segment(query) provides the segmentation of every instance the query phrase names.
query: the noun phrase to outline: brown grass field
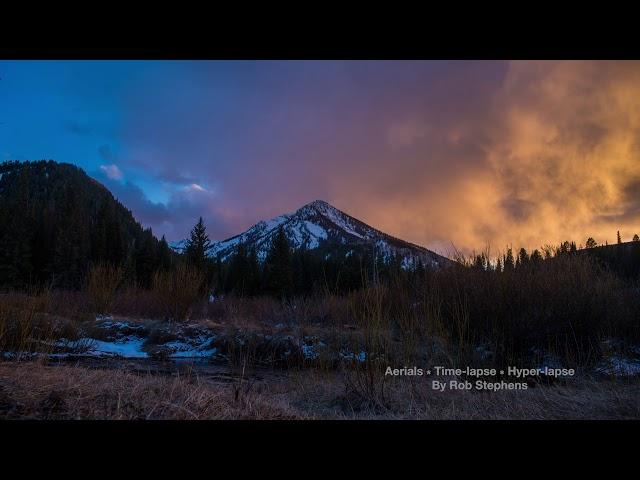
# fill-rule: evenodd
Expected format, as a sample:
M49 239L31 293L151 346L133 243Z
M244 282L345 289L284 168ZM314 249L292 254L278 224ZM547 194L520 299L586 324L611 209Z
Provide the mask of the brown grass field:
M340 374L333 372L298 371L254 381L249 378L243 382L211 380L200 376L195 372L178 375L159 375L112 369L98 369L76 366L49 366L41 362L0 362L0 419L48 419L171 420L240 419L263 420L380 419L496 419L550 420L555 419L640 419L640 380L594 380L582 377L564 386L540 386L524 391L496 392L490 393L446 391L442 393L431 390L426 381L395 380L390 382L388 400L384 406L372 404L348 389Z

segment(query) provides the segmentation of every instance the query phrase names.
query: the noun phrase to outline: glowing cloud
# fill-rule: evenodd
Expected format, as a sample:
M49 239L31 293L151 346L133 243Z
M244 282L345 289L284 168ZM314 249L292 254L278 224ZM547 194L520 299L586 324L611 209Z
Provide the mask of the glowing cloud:
M116 180L123 180L123 173L116 164L112 164L110 165L100 165L100 169L104 172L109 179Z

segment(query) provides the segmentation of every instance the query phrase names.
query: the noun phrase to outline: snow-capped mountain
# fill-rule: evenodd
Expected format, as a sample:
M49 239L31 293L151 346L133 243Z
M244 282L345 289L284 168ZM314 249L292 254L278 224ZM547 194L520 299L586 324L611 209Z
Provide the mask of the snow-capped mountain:
M388 235L352 217L323 201L317 200L302 207L293 213L281 215L270 220L260 222L238 235L219 242L213 242L209 252L209 256L226 261L233 255L237 246L243 242L247 248L255 248L259 259L264 260L270 247L272 239L281 226L294 249L304 248L311 250L322 249L326 256L335 255L348 255L357 249L361 250L366 249L389 258L394 255L400 255L403 259L403 265L408 267L416 263L420 258L425 266L436 268L450 264L450 260L427 249ZM171 247L177 251L183 251L185 240L171 243Z

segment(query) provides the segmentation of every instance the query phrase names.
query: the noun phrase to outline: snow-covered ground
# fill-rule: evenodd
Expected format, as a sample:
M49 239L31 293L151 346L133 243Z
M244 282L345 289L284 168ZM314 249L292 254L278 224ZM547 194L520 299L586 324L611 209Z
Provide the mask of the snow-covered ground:
M147 353L142 350L144 343L144 339L136 337L127 337L126 339L113 342L103 341L92 339L84 339L87 341L91 342L91 349L85 353L88 356L120 356L126 358L144 358L148 357Z

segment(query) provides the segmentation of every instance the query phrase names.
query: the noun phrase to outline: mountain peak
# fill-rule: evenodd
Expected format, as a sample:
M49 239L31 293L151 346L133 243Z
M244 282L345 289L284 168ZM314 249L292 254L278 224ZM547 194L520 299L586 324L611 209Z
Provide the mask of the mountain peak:
M260 221L241 234L212 244L209 254L224 261L232 257L240 243L251 249L255 249L259 258L264 260L271 245L272 240L279 229L283 229L293 249L313 250L327 258L331 256L348 256L355 252L369 252L390 259L397 255L401 257L404 265L408 267L420 261L425 265L436 268L448 264L450 260L424 248L386 234L345 213L323 200L315 200L304 205L293 213L281 215L272 219Z
M323 200L318 199L311 202L310 202L304 206L303 207L303 208L307 206L326 207L332 207L329 203Z
M336 208L328 203L330 202L326 202L323 200L315 200L312 202L307 203L304 207L301 208L308 207L314 207L325 208L329 207L332 208Z
M323 200L315 200L308 203L303 206L296 211L295 214L302 213L309 210L315 210L320 212L324 212L328 210L339 210L334 207L327 202Z

